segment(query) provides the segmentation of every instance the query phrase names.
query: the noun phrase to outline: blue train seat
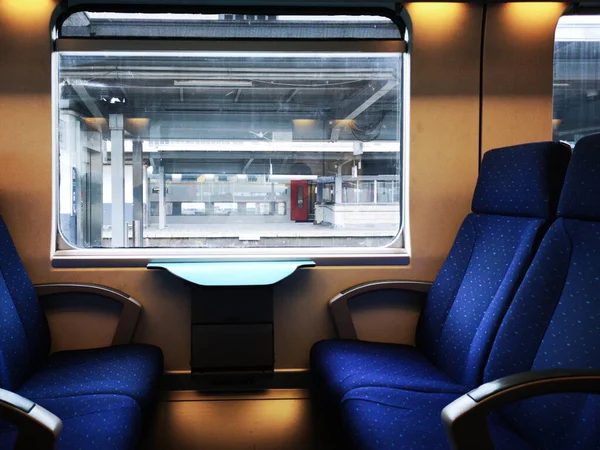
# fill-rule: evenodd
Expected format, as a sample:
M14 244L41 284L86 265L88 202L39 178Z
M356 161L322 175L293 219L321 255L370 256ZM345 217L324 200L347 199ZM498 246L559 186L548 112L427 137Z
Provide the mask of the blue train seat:
M43 399L35 402L60 417L63 427L55 447L58 450L71 450L75 449L96 450L128 450L136 448L141 436L142 430L143 414L137 402L130 397L110 394L97 394L78 396ZM0 449L14 449L17 437L17 432L15 427L0 422Z
M4 222L0 216L0 387L34 401L59 416L64 410L65 428L63 440L75 439L77 423L87 426L97 420L104 423L114 421L109 411L118 410L132 421L123 419L121 423L122 431L132 428L122 438L126 440L139 436L137 423L154 402L158 391L158 385L163 372L163 355L160 349L152 345L130 344L84 350L64 351L50 354L50 332L35 289L27 274ZM0 443L14 438L13 428L5 423L0 424ZM103 427L90 427L98 430L102 433Z
M463 393L481 383L484 365L496 332L512 298L527 269L543 233L554 216L570 154L568 146L554 142L540 142L492 150L484 155L472 203L472 213L465 218L446 261L424 300L417 329L416 346L378 343L343 339L320 341L311 349L311 366L317 391L336 405L346 392L362 386L384 386L436 392ZM369 295L375 296L383 294L373 290ZM401 297L403 292L392 293Z
M532 377L551 369L561 369L568 374L569 370L594 369L600 374L600 245L600 133L581 139L576 145L566 178L558 209L558 217L547 232L533 261L504 318L493 343L484 371L484 382L493 382L482 390L488 390L501 384L497 379L519 373ZM384 450L395 448L428 449L450 449L440 418L441 410L458 396L446 393L426 393L382 387L363 387L348 392L342 401L342 417L355 448ZM578 392L543 395L519 400L490 414L488 424L494 447L499 450L544 449L571 450L600 448L600 396ZM479 448L476 441L470 448Z

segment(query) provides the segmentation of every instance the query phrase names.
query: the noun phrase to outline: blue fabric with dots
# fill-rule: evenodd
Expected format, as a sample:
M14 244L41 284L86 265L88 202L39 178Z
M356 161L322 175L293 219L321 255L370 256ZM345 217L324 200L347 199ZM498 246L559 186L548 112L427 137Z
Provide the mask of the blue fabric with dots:
M117 395L91 395L53 399L36 399L35 402L58 416L63 421L63 428L56 447L57 450L71 450L75 449L96 450L126 450L135 448L141 435L142 423L142 413L136 402L129 397ZM4 422L0 422L0 448L5 449L13 448L17 433L13 427Z
M389 450L393 449L428 450L450 450L443 427L440 415L443 408L458 397L458 395L440 393L436 394L379 387L365 387L352 390L343 397L341 404L341 413L345 432L352 447L358 450ZM489 422L492 438L497 449L518 450L532 450L536 449L511 429L509 425L498 415L490 415Z
M545 222L539 219L472 214L465 221L463 227L468 229L472 236L471 245L456 249L455 253L469 253L468 265L454 264L455 258L449 257L439 276L441 280L432 287L417 330L417 347L437 366L459 383L472 388L480 383L484 366L496 331L521 280L532 258ZM449 285L456 293L453 297L446 289ZM459 278L461 283L449 281Z
M3 279L0 283L0 319L2 326L0 333L0 387L13 390L17 387L35 370L48 354L50 347L50 337L47 321L39 304L35 290L30 280L14 245L4 221L0 215L0 274Z
M352 340L338 340L322 341L315 346L312 352L312 367L318 367L320 371L314 371L313 376L318 377L318 388L331 404L337 404L346 392L357 387L373 385L395 387L431 392L465 392L465 388L436 367L417 349L413 346Z
M582 191L580 180L596 183L596 192L600 193L600 178L589 177L600 167L600 135L578 141L573 154L573 164L569 168L559 207L562 216L555 221L546 234L499 328L484 370L484 382L520 372L556 368L600 368L600 221L591 221L588 213L580 208L587 202L595 204L600 196L593 195L591 190ZM352 390L344 396L341 408L348 433L357 450L375 449L382 450L397 448L424 449L449 448L438 414L456 395L440 393L417 393L406 390L366 387ZM495 447L499 450L534 449L559 450L600 450L600 395L566 393L540 396L514 403L496 412L489 422L490 430ZM569 204L576 200L576 208ZM571 188L580 194L574 195Z
M311 367L317 386L332 403L337 403L346 391L363 386L383 386L425 391L464 392L481 383L485 362L496 332L512 298L532 258L541 235L557 203L570 155L570 149L562 144L545 142L492 150L484 158L473 204L476 211L465 219L447 258L427 297L417 326L416 347L330 340L318 342L311 350ZM491 214L495 210L490 204L499 204L498 210L507 215ZM518 197L523 195L529 198L523 203ZM527 217L516 217L521 212Z
M50 341L47 322L42 312L33 286L17 253L6 226L0 216L0 318L2 325L0 329L0 387L16 392L28 398L57 397L102 393L107 394L122 394L134 398L145 409L153 402L163 370L163 357L160 348L148 345L128 345L94 349L61 352L48 356Z
M22 324L3 277L0 276L0 387L10 390L14 390L30 373L31 369L29 361L30 360L27 343L27 338Z
M578 140L567 174L558 209L560 216L547 233L521 287L517 293L498 332L484 374L486 382L516 372L554 368L600 368L600 207L600 133ZM539 397L523 401L506 409L505 415L515 429L529 440L543 447L566 449L596 449L600 447L600 395L564 394Z
M49 356L50 339L47 321L41 309L33 286L17 253L6 226L0 217L0 387L13 391L40 404L64 420L64 428L57 449L127 449L134 448L140 436L142 412L146 412L154 402L163 370L163 355L159 348L149 345L127 345L85 350L59 352ZM11 448L17 434L6 422L0 422L0 448Z
M555 216L558 201L561 191L565 168L569 162L570 149L567 145L556 142L537 142L502 148L484 154L472 203L472 211L482 213L551 219Z
M600 368L600 223L560 218L550 229L500 329L485 370L485 377L487 381L518 372L554 368ZM594 443L600 443L600 397L579 394L542 397L529 400L507 409L507 415L516 429L533 441L546 444L561 443L557 448L597 448ZM578 443L573 447L567 445L572 442Z
M558 209L558 215L562 217L568 217L586 220L600 221L600 196L598 188L598 179L600 179L600 158L597 156L600 151L600 134L594 134L582 138L577 142L578 156L570 164L568 171L573 173L567 176Z
M161 350L154 346L141 344L132 344L85 350L64 351L52 354L37 372L32 375L17 391L21 395L28 398L62 397L85 394L120 394L129 396L136 400L144 410L150 407L154 402L163 370L163 356Z
M349 390L361 386L387 386L428 391L461 392L480 383L486 356L498 325L516 288L530 261L534 251L537 237L544 223L543 219L535 219L472 214L466 218L448 258L429 294L429 301L423 312L429 316L419 326L417 337L417 347L354 341L321 341L312 350L312 364L323 390L336 402Z

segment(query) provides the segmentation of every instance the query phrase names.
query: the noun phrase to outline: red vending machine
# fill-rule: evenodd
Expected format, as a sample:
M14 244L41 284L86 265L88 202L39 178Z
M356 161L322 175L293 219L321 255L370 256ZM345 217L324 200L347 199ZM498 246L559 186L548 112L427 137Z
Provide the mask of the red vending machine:
M308 191L308 184L307 180L291 180L291 219L293 221L308 221L309 212Z

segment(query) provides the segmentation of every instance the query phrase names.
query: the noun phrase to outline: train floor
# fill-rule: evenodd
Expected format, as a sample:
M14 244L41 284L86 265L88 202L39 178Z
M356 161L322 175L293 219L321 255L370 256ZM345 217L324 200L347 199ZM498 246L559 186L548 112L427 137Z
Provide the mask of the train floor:
M172 391L164 393L158 405L157 412L146 434L140 450L312 450L339 450L337 434L328 424L329 420L312 400L306 389L275 389L257 393L205 394L195 391Z

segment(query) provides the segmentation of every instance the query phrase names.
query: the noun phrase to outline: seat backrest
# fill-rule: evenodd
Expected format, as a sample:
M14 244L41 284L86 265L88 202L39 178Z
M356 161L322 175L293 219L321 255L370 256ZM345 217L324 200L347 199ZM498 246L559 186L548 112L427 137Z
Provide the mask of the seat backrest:
M42 311L34 288L27 274L2 217L0 217L0 387L10 390L16 390L44 360L48 356L50 345L50 337L47 321Z
M508 306L534 254L543 233L555 215L557 203L571 152L568 146L554 142L540 142L492 150L486 153L483 159L472 203L472 214L467 216L460 229L446 261L433 284L420 317L417 329L416 345L435 364L458 382L472 388L481 382L485 363L495 335Z
M553 368L600 368L600 133L584 138L577 142L567 174L558 209L558 217L547 232L533 261L501 325L491 351L484 376L486 382L514 373ZM520 402L504 411L505 417L519 433L534 444L534 448L575 449L600 448L600 396L580 394L565 394L539 397Z

